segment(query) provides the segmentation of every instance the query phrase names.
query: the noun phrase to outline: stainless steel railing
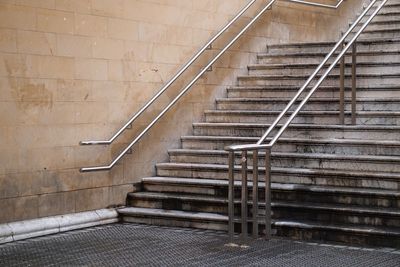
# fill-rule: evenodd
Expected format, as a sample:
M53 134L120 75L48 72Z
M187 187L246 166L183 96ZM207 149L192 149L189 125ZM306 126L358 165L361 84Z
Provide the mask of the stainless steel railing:
M225 148L229 153L228 165L229 169L229 191L228 195L229 205L228 209L229 217L228 229L231 240L234 236L234 222L241 222L241 238L246 240L248 233L247 225L248 219L248 182L247 178L248 158L248 152L252 150L253 162L252 172L253 176L252 216L253 228L252 232L254 237L258 237L259 231L258 202L259 204L258 191L259 180L258 155L260 150L266 150L265 169L265 199L266 211L264 220L265 226L265 236L268 240L271 236L271 150L278 140L311 97L334 68L341 61L340 71L341 75L340 82L340 122L344 124L344 57L348 50L353 46L352 60L352 123L355 123L356 83L356 41L360 35L378 13L388 0L372 0L362 13L339 40L317 68L284 109L256 144L238 145L229 146ZM336 57L284 124L280 128L267 144L263 144L286 114L287 115L289 110L299 98L336 51L341 46L342 50ZM241 153L241 184L242 188L241 201L241 218L236 220L235 213L234 193L235 159L235 153ZM354 29L367 14L378 1L382 1L346 45L345 40L351 33Z
M132 124L176 81L204 52L212 47L213 43L237 21L257 0L251 0L245 7L241 9L237 15L233 18L213 37L173 76L159 91L156 95L155 95L118 130L112 137L107 140L99 140L81 141L79 145L110 145L127 129L131 128ZM111 170L121 158L130 151L130 150L153 126L194 84L206 71L210 70L212 66L237 40L278 0L271 0L219 53L208 63L178 95L177 97L173 99L145 129L122 151L119 154L110 164L101 166L80 168L80 172L100 171ZM338 8L344 0L338 0L337 5L326 5L310 1L296 0L286 0L286 1L308 5L327 8Z

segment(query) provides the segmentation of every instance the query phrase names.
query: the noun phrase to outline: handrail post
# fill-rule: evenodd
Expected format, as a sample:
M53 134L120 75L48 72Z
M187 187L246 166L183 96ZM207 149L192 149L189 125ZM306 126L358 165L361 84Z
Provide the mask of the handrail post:
M229 237L231 241L232 242L234 238L234 220L235 212L234 199L234 151L229 151L229 160L228 158L229 164L229 178L228 199L228 229Z
M356 71L357 59L357 47L356 42L354 42L352 48L352 93L351 116L351 122L354 126L356 123L356 108L357 88L356 90L357 85L357 81L356 77L357 73Z
M265 239L267 240L271 239L271 234L272 236L271 229L271 222L272 224L271 217L271 166L271 149L270 147L266 149L265 170Z
M345 92L345 56L343 56L340 61L340 87L339 106L339 123L343 125L345 124L345 119L344 112L345 106L344 108L345 102L344 104ZM342 49L343 49L345 45L343 41L342 45Z
M252 223L253 229L252 227L253 238L258 238L258 197L259 199L258 192L258 150L256 149L254 150L253 151L253 172L252 170L253 177L252 198L252 202L253 204L252 209L253 225Z
M242 157L241 159L242 167L241 171L242 175L242 180L241 201L241 239L243 242L247 240L248 230L248 224L247 226L248 220L247 221L248 213L248 198L247 177L247 161L248 163L247 155L247 151L243 150L245 151L242 151Z

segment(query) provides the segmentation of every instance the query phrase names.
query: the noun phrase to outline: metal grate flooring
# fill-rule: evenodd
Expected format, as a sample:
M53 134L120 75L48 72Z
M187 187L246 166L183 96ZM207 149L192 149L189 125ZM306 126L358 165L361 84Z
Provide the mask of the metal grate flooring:
M400 266L400 251L389 249L372 249L311 243L298 242L281 239L274 239L268 242L261 240L251 241L245 246L228 246L227 234L223 232L172 228L130 224L115 224L106 226L98 227L0 245L0 266L280 266L294 266L298 267L327 266L331 267L338 266L374 266Z

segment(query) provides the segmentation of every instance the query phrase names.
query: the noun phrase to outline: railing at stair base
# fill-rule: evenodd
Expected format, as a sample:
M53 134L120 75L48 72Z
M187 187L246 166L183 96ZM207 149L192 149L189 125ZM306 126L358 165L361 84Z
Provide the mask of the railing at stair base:
M257 238L259 233L259 220L260 218L258 214L259 198L259 150L265 149L266 153L265 162L265 214L264 218L265 228L265 237L267 240L271 238L271 147L270 145L262 145L253 144L249 145L244 145L230 146L225 148L229 153L228 166L229 164L228 207L228 215L229 219L228 224L229 239L234 240L234 226L236 221L241 223L241 238L244 242L247 238L248 228L248 181L247 177L248 167L248 152L252 150L252 223L252 233L254 238ZM241 219L238 221L235 216L235 152L239 151L241 152Z
M357 39L388 0L383 0L367 20L356 33L354 37L345 45L345 40L347 37L376 3L379 0L373 0L342 37L300 89L256 144L238 145L227 146L225 150L229 152L228 166L229 170L228 209L229 220L228 224L229 238L234 241L235 226L235 222L241 222L241 240L244 241L248 238L248 185L247 177L248 167L248 152L253 150L253 166L252 170L253 178L252 213L252 233L254 238L257 238L259 233L258 224L259 224L258 207L259 200L258 193L259 172L258 161L259 150L265 149L266 153L265 166L265 200L266 212L264 220L265 222L265 239L271 239L271 150L278 140L311 97L330 73L340 61L340 112L339 119L341 124L345 124L344 117L344 101L345 55L350 48L352 48L352 103L351 108L352 112L351 119L352 124L356 124L356 58L357 54L356 43ZM268 144L263 144L278 124L313 80L339 47L343 49L330 65L326 71L321 76L296 109L281 127ZM237 219L235 215L235 152L241 152L241 218Z

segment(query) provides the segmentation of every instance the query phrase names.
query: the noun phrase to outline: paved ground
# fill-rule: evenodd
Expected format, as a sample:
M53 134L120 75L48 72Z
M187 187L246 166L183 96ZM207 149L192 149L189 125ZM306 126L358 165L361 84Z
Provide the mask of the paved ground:
M296 242L287 240L277 239L267 242L263 240L252 241L248 247L234 247L225 245L228 241L224 232L206 231L147 226L131 224L116 224L112 225L77 231L7 244L0 245L0 266L280 266L303 266L307 267L318 266L340 267L349 266L400 266L400 251L388 249L364 249L360 248Z

